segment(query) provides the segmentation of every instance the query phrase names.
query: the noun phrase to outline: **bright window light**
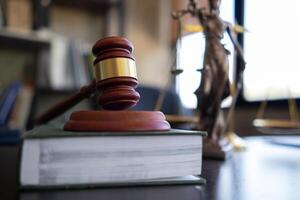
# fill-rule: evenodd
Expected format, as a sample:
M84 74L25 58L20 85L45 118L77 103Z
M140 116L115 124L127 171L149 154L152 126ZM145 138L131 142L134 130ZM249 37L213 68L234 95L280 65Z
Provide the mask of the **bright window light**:
M300 97L300 61L299 57L300 37L300 29L299 25L300 13L300 0L294 0L282 1L280 0L247 0L245 3L245 19L244 26L250 31L244 34L244 48L245 58L247 63L244 75L244 95L247 100L252 101L276 99L285 99L289 97Z

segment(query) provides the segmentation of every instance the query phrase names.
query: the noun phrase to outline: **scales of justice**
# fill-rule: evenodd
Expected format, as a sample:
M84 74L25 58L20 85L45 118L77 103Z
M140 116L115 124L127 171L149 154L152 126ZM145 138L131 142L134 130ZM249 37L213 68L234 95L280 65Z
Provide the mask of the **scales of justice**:
M182 18L188 15L198 20L199 25L193 27L198 31L202 31L205 39L205 48L203 66L201 70L201 82L195 93L197 97L197 119L186 120L195 123L195 129L205 131L209 134L204 140L203 155L208 158L215 158L224 159L229 156L232 148L238 151L244 150L246 146L244 141L234 133L234 112L236 103L241 87L242 76L245 68L246 63L244 59L242 50L235 37L236 32L233 25L225 21L220 18L220 0L208 0L206 7L199 8L195 0L190 0L186 9L173 12L172 17L177 21L178 29L177 39L179 43L182 35ZM224 33L227 33L235 49L236 54L240 62L234 69L234 80L230 84L229 75L229 66L228 55L233 52L228 51L221 42ZM221 103L226 97L231 97L231 103L225 116ZM179 75L184 71L181 69L172 69L173 75ZM176 121L181 121L179 116ZM183 121L188 118L182 118ZM204 56L199 54L199 57Z
M132 55L133 46L126 38L120 37L107 37L96 42L92 50L95 57L94 65L95 79L88 85L83 87L76 93L53 107L42 115L37 118L36 124L43 124L60 115L84 99L89 97L95 94L99 94L97 101L102 110L94 111L76 111L71 114L70 119L64 124L64 130L71 131L163 131L170 130L170 126L162 112L156 111L134 111L126 110L136 105L140 97L135 90L138 84L136 73L135 61ZM242 52L240 47L233 37L232 32L232 26L222 20L219 16L220 0L208 0L209 8L205 9L198 8L195 1L191 0L187 9L173 13L173 17L180 22L181 17L187 14L198 18L199 22L203 29L206 43L201 84L195 93L198 100L198 119L196 125L196 129L207 132L208 136L204 139L203 156L210 158L225 159L230 153L232 146L240 150L245 148L245 143L231 130L233 121L234 109L241 85L241 78L245 67L245 63ZM241 66L237 66L236 71L235 83L230 85L228 75L228 52L221 42L221 40L225 31L227 31L235 47L237 55L242 59ZM232 102L225 117L221 105L223 98L230 95L233 98ZM173 69L172 74L179 75L182 70L178 69Z

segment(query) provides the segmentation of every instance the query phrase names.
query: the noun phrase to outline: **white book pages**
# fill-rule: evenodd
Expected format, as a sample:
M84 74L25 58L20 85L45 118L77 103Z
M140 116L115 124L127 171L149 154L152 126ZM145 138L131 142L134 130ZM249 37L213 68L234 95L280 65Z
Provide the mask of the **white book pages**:
M127 137L85 137L38 139L29 139L24 142L22 165L28 165L21 169L21 174L25 173L35 173L35 180L23 179L23 184L36 183L37 178L40 185L72 184L74 183L78 184L106 182L110 182L127 181L162 178L166 178L178 176L197 175L201 175L202 153L202 137L194 135L186 136L175 135L173 136L159 136L155 137L151 136ZM33 146L40 146L38 153L31 153ZM30 162L23 159L30 159ZM27 168L32 168L32 172ZM34 156L39 158L32 158ZM26 155L31 154L31 156Z

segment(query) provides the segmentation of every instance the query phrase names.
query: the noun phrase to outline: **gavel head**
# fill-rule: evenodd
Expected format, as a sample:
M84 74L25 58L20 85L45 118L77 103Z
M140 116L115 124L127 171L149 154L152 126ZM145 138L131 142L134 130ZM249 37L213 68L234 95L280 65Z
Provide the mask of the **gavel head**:
M136 71L135 60L132 55L133 45L126 38L120 37L106 37L108 38L101 39L97 41L92 50L93 53L96 57L94 64L94 68L95 76L97 83L97 89L100 93L98 98L98 102L102 107L103 109L112 110L120 110L127 109L135 105L139 101L140 96L135 90L138 84Z

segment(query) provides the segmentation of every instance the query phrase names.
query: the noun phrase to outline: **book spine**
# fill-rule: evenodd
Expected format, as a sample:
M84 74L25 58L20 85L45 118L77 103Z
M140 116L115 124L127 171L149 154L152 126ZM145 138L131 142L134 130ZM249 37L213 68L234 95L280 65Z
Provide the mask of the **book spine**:
M21 84L19 81L15 81L8 87L0 103L0 126L4 126L6 125L11 114L16 100L18 95Z
M8 121L9 127L21 129L25 130L30 111L34 93L34 90L32 86L28 85L24 85L20 90L19 94L17 98L16 102L11 115L9 122Z

